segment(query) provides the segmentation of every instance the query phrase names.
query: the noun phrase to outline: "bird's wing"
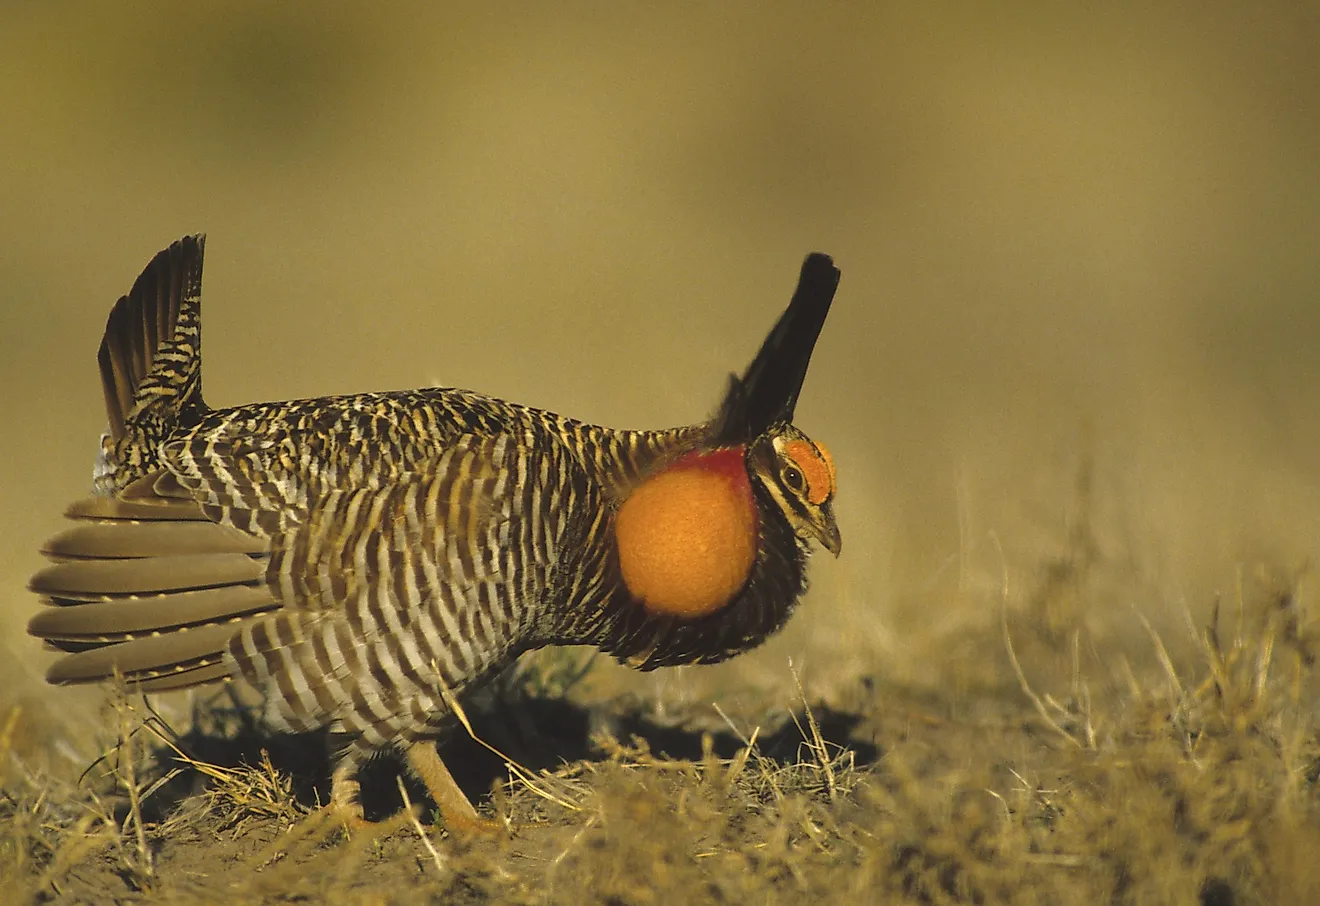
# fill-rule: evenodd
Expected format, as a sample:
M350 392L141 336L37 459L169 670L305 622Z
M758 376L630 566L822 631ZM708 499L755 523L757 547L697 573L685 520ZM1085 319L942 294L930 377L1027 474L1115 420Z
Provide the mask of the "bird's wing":
M272 536L266 582L284 606L244 627L228 641L227 651L241 675L258 687L278 691L268 716L292 730L358 720L357 731L374 720L386 726L400 714L442 711L442 686L456 691L513 649L544 595L565 535L560 520L543 517L568 511L555 489L564 487L563 460L512 434L464 435L449 444L426 472L403 473L374 486L332 490L305 508ZM242 512L241 495L224 508L207 502L203 507L221 523L277 523Z

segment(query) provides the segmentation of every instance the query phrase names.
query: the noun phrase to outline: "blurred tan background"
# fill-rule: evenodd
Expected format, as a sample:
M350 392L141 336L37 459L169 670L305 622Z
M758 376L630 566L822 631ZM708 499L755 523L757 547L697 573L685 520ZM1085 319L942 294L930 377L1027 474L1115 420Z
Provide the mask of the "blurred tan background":
M702 684L784 675L787 655L814 677L842 668L914 677L942 657L941 634L995 606L1006 567L1014 589L1027 588L1082 521L1115 581L1105 602L1125 621L1131 604L1174 626L1263 565L1301 570L1320 548L1320 63L1320 17L1314 4L1107 4L1083 13L1066 4L672 4L522 5L484 14L402 6L240 2L223 4L5 4L0 12L0 299L5 355L0 636L10 694L75 724L99 696L48 692L39 681L46 659L21 630L37 603L23 588L65 503L86 492L103 417L94 356L108 309L154 253L185 232L206 231L205 390L211 405L428 384L465 386L607 424L656 427L699 419L716 403L726 372L743 367L790 294L803 253L833 253L845 275L799 407L799 425L832 446L841 471L842 559L817 558L812 599L782 638Z

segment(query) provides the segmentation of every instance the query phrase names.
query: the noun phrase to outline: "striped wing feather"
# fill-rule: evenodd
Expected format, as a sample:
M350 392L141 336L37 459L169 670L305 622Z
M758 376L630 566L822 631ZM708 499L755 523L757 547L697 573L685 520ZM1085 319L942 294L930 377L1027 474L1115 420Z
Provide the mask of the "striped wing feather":
M286 606L233 636L227 648L240 673L256 686L276 691L268 717L292 730L349 723L354 731L388 737L401 714L441 711L440 684L457 690L501 655L514 635L509 621L519 589L529 576L500 555L510 550L514 525L531 521L518 477L528 474L513 438L503 435L492 437L463 436L444 450L430 473L403 473L385 486L331 491L274 545L267 580Z

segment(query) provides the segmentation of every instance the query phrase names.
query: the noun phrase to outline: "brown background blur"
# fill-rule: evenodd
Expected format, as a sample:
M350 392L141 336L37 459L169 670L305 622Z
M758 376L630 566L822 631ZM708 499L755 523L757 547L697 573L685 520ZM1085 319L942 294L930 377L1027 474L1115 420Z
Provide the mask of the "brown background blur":
M1320 8L1313 4L1119 3L1082 13L1068 4L666 4L528 5L485 13L331 4L5 4L0 15L0 316L4 335L0 515L0 637L11 694L74 721L97 697L44 690L44 656L21 629L37 604L23 587L65 503L86 492L103 415L94 357L106 313L154 252L186 232L206 231L205 390L211 405L437 383L468 387L611 425L657 427L699 419L716 403L726 372L743 367L789 296L804 252L831 252L845 275L799 407L799 425L833 447L841 473L842 559L817 558L813 598L786 635L736 669L782 674L785 654L819 673L840 665L911 673L941 652L928 642L968 610L993 605L1003 562L1024 583L1058 550L1078 512L1078 470L1091 461L1099 553L1134 578L1112 602L1176 622L1183 608L1198 612L1260 562L1300 568L1320 549L1320 55Z

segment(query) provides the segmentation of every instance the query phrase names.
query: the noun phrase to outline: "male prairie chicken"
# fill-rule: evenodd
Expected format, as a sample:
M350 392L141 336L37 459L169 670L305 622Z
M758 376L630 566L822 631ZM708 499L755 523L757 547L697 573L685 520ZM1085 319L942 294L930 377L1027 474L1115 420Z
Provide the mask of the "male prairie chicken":
M754 647L783 625L803 592L811 539L837 555L841 542L832 509L836 474L829 454L790 423L809 360L840 275L825 255L808 256L791 302L744 375L733 377L715 416L696 425L657 431L618 431L458 389L423 389L211 409L201 394L200 299L204 238L186 237L156 256L110 314L98 357L109 423L94 470L94 495L67 509L73 525L43 547L54 563L34 576L30 586L47 603L28 628L63 654L48 671L50 683L73 684L121 677L133 688L152 693L230 679L248 682L264 695L264 720L275 731L328 730L337 745L330 800L345 820L361 821L356 774L365 758L398 750L428 788L451 830L475 829L483 823L438 756L435 742L455 696L528 650L551 644L592 644L637 668L717 662Z

